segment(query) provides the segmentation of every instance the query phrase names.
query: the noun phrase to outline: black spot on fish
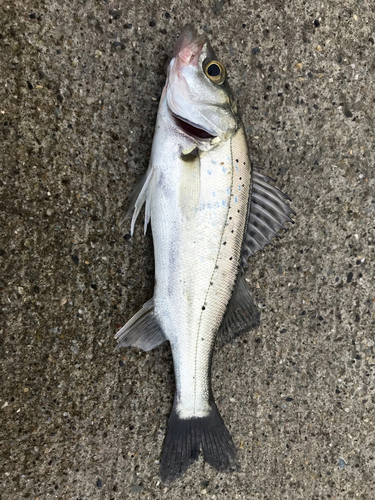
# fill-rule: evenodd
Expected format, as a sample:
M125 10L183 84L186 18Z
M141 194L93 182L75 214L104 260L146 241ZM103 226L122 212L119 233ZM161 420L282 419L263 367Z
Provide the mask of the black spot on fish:
M229 217L229 220L232 220L232 217Z
M205 310L205 306L202 306L202 310Z
M233 258L234 257L230 257L229 260L232 260Z
M239 161L237 158L236 160L237 164Z
M226 245L226 242L223 242L223 245Z

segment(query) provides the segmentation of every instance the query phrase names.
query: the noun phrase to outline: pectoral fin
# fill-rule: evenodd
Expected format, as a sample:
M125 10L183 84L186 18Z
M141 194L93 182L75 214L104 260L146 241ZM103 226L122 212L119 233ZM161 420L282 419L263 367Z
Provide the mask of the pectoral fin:
M166 340L163 332L154 310L154 302L153 298L146 302L143 306L117 333L114 337L119 340L117 347L118 348L122 347L135 346L140 348L145 351L148 351L161 344Z
M195 215L197 207L199 203L200 191L200 160L197 148L193 148L195 149L182 157L184 161L181 177L179 197L179 206L184 217L188 220Z

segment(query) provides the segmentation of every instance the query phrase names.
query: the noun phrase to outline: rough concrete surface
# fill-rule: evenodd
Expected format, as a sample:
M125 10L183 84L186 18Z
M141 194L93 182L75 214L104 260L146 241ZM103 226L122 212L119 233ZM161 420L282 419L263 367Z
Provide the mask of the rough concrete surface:
M100 500L153 499L375 499L374 217L375 213L374 172L374 39L375 7L372 0L262 2L258 1L86 1L2 0L0 8L1 252L1 413L0 498L4 500L40 499ZM253 164L264 169L292 199L297 221L283 238L251 261L247 275L253 295L262 312L261 327L215 353L213 368L213 390L221 412L239 450L242 470L231 475L216 472L199 459L179 482L166 486L159 482L158 463L174 392L172 357L167 343L147 354L136 349L115 350L114 333L152 296L154 267L151 233L144 237L141 222L130 240L129 225L117 227L129 194L147 167L158 103L165 77L164 67L180 29L187 22L208 33L220 59L225 64L246 125Z

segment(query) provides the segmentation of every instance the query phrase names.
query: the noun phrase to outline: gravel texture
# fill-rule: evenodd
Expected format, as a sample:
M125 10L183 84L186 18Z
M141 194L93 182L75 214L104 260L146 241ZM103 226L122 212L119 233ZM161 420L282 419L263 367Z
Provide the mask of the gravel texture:
M375 210L374 149L374 38L375 6L371 0L345 0L341 2L271 1L110 1L2 0L0 10L1 302L1 413L0 496L1 500L176 499L374 499L375 433L375 350L374 221ZM129 225L117 227L129 194L147 167L158 103L165 77L164 68L180 28L187 22L208 33L220 59L225 64L246 125L253 164L275 178L276 185L291 196L297 222L283 238L252 260L246 277L262 312L260 328L214 354L213 388L220 410L238 448L243 469L231 475L218 473L199 460L180 481L166 487L158 478L158 463L174 390L172 359L167 343L147 354L134 349L115 350L114 334L153 294L153 250L150 232L143 238L141 223L137 224L134 239L129 239Z

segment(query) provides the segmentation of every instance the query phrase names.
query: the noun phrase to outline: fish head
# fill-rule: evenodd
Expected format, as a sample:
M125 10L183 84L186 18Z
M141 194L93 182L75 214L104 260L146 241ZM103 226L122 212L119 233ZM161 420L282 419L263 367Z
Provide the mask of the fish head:
M226 78L226 71L224 65L218 61L206 36L197 35L192 25L187 25L183 29L177 41L172 59L169 65L167 80L164 93L167 105L173 121L178 130L192 139L200 149L206 150L219 142L228 140L239 129L239 119L236 105Z

